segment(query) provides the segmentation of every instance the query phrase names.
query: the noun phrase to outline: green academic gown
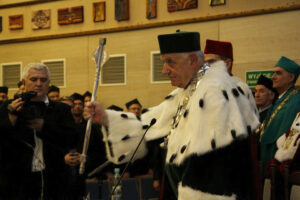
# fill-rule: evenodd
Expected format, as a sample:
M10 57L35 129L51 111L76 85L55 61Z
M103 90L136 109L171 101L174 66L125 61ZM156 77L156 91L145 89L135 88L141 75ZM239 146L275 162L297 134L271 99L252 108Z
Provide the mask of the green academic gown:
M264 165L269 161L273 159L277 149L276 144L277 139L288 130L291 126L294 119L296 115L300 110L300 94L299 92L289 97L289 98L284 105L278 112L268 126L267 125L270 118L277 108L284 100L294 89L296 88L292 87L280 98L276 101L274 106L270 112L269 112L265 122L267 127L266 127L262 136L260 145L261 149L261 160Z

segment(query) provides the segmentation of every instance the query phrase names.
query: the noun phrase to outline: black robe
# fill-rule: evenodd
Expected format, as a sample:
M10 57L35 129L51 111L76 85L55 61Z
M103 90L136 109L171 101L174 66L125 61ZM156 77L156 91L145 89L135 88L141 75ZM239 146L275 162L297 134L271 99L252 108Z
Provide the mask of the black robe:
M82 199L82 197L86 195L85 184L85 180L90 172L105 162L106 158L105 148L104 143L102 140L102 135L100 125L96 124L92 124L91 131L90 139L87 154L87 159L85 165L85 172L83 175L79 175L79 165L75 167L69 167L71 171L70 178L69 176L70 183L68 187L68 196L74 199ZM72 145L73 148L72 151L82 153L87 123L84 119L81 123L75 123L76 131L76 139ZM92 176L101 179L105 176L105 172L108 168L105 168L100 172Z
M270 109L272 109L272 106L267 109L259 113L260 122L262 123L266 117L268 112L269 112Z

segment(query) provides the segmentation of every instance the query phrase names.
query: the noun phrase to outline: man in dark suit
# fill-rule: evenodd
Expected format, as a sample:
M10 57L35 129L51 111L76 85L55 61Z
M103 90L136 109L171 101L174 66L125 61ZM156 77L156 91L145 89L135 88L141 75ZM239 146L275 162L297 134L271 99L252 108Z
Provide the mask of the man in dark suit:
M66 199L65 191L67 170L64 160L64 155L68 152L69 142L73 138L74 128L74 122L69 107L63 103L50 101L47 96L50 79L50 74L47 66L41 63L31 63L24 69L23 80L25 87L25 91L30 93L23 94L18 98L5 102L0 109L0 126L1 132L0 137L0 199Z
M5 86L1 86L0 89L0 106L4 101L8 100L8 95L7 97L8 92L8 88Z
M106 158L104 142L103 144L102 140L101 128L99 124L92 124L90 137L87 154L87 161L85 164L85 173L82 175L79 174L79 170L80 158L82 152L85 136L87 122L82 116L84 105L84 97L77 93L71 95L73 105L72 109L72 113L75 124L74 126L76 130L76 140L72 140L75 142L70 146L74 147L65 155L65 162L69 167L71 171L70 178L69 176L70 183L67 190L68 196L72 199L82 199L86 194L86 190L85 179L87 178L87 174L89 173L101 164L105 162ZM93 176L93 178L97 178L102 179L105 175L105 169Z
M48 90L48 98L52 101L59 101L60 97L60 90L57 86L53 85L51 85Z
M278 95L277 96L277 92L272 86L273 83L272 80L262 75L261 75L258 80L255 89L255 98L256 104L258 108L260 117L260 122L263 122L268 112L272 107L273 103L276 99Z

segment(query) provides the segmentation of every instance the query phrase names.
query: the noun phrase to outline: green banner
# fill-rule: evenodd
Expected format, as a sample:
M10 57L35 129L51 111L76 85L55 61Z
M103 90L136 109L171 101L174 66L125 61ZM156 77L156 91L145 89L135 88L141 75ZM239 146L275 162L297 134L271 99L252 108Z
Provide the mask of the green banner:
M249 87L255 87L259 77L261 76L259 75L263 75L269 78L272 78L273 72L272 70L267 70L265 71L250 71L246 72L246 83L247 83Z

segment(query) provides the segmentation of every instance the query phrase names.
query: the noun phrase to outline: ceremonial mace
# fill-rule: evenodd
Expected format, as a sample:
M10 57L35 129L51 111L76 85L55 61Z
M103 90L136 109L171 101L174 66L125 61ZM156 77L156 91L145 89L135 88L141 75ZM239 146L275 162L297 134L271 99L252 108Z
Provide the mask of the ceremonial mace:
M95 101L96 99L97 91L99 83L100 72L101 68L101 64L103 60L104 55L104 51L103 50L106 43L106 38L102 38L101 40L100 38L99 46L95 52L94 55L97 67L96 75L94 85L91 101ZM80 157L80 163L79 174L81 175L83 174L85 170L85 166L87 154L90 138L92 122L92 115L88 120L85 133L83 148L82 153Z

